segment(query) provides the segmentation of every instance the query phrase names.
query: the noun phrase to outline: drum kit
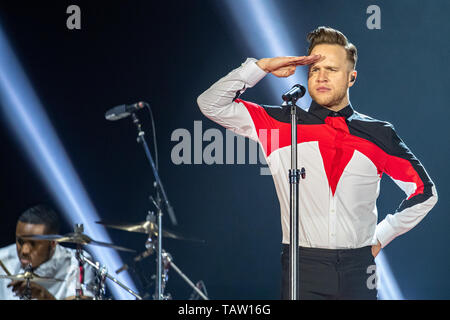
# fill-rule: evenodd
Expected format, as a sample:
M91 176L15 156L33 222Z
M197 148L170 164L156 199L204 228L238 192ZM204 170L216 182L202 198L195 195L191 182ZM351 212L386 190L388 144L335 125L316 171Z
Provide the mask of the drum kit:
M132 295L138 300L144 299L140 294L134 291L111 275L107 270L105 266L100 266L99 262L94 262L83 254L82 248L87 245L93 245L100 246L126 252L137 252L134 250L108 243L94 240L83 232L84 230L83 225L75 224L74 232L63 235L37 235L23 236L22 239L35 240L54 241L58 243L67 243L76 245L76 257L78 261L80 270L80 277L77 277L76 291L74 295L66 298L66 300L103 300L107 299L105 293L105 281L107 278ZM146 251L145 251L133 259L136 263L156 252L157 248L158 226L150 220L154 219L153 213L148 213L146 221L135 223L115 223L100 221L95 222L108 228L122 230L128 232L146 234L148 238L145 243ZM26 281L26 289L22 299L27 300L31 299L30 283L43 284L52 284L58 282L63 282L63 280L38 276L32 271L31 266L26 267L24 273L15 275L11 275L4 265L0 262L1 266L5 271L7 275L0 275L0 279L8 279L14 281ZM169 268L173 268L194 290L197 297L208 300L207 295L184 274L174 262L171 254L162 249L163 268L162 277L162 290L164 291L167 284ZM91 288L94 293L93 297L84 295L82 290L83 278L83 269L85 265L92 267L96 278L95 285ZM165 230L162 234L163 237L185 241L204 242L194 238L188 238L172 231ZM116 275L130 267L126 264L116 271ZM171 294L163 295L163 300L171 299ZM152 298L158 298L156 292Z
M8 279L14 281L22 281L26 282L26 286L23 294L21 299L26 300L31 300L31 284L32 282L40 285L58 282L62 282L62 280L51 278L46 277L42 277L32 272L31 264L25 267L24 273L15 275L11 275L8 270L0 260L0 265L6 273L6 275L0 275L0 279Z
M157 210L156 214L150 211L145 221L137 223L116 223L101 221L95 222L107 228L122 230L128 232L146 234L145 251L133 259L135 263L155 253L156 257L156 273L153 277L155 281L155 292L153 296L154 300L167 300L172 298L170 294L164 294L168 279L168 273L170 268L176 271L187 284L193 288L192 297L208 300L206 288L201 280L195 284L186 276L174 262L172 255L162 248L163 238L168 238L187 241L204 242L204 241L192 238L187 238L177 233L163 229L162 224L163 208L167 212L173 225L177 224L175 215L158 173L158 162L155 163L150 152L141 123L137 116L137 110L148 108L152 122L155 152L157 156L156 137L152 112L149 104L141 101L135 104L118 106L106 112L105 116L106 120L114 121L130 116L137 131L137 143L142 146L153 173L155 180L153 184L156 192L156 200L153 196L149 197ZM67 299L82 300L86 299L105 300L105 280L109 279L139 300L144 298L108 273L105 267L83 255L82 247L86 245L95 245L115 249L120 251L135 252L134 250L112 244L94 240L84 233L84 228L82 224L75 224L74 232L63 235L32 235L22 238L32 240L54 241L60 243L67 243L76 244L76 257L80 270L76 285L75 295ZM42 278L32 272L31 267L22 274L11 275L0 261L0 265L7 274L0 277L12 280L26 281L29 290L31 282L42 283L52 283L62 281L58 279ZM94 297L87 297L82 293L84 269L85 263L93 268L96 276L95 286L93 290L95 293ZM117 274L129 268L127 264L116 271ZM30 291L26 289L25 299L31 297Z

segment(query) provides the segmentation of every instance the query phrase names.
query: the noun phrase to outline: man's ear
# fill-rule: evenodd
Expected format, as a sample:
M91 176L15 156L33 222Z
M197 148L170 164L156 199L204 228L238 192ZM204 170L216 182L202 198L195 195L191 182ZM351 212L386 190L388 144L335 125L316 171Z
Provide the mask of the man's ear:
M353 86L354 82L355 83L357 75L357 71L355 70L351 71L350 74L349 85L348 85L349 87Z
M51 241L50 244L51 249L50 250L50 256L52 256L54 254L57 242L55 241Z

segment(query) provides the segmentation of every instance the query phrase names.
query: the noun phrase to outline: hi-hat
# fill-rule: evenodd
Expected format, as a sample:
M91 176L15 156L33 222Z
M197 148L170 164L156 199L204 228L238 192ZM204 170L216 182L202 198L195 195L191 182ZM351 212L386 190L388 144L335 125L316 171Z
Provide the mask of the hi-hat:
M12 275L0 275L0 279L8 279L14 281L27 281L34 282L39 284L43 284L57 282L63 282L63 280L55 279L53 278L41 277L33 273L33 272L28 271L22 274Z
M146 221L132 224L130 223L112 223L101 221L96 221L96 223L103 225L108 228L118 229L124 231L138 233L142 233L150 235L158 236L158 225L150 221ZM193 238L188 238L181 235L175 232L164 229L161 235L166 238L170 238L180 240L199 242L203 242L205 241Z
M81 245L94 245L106 247L122 251L135 252L135 250L130 249L112 244L93 240L93 239L83 233L79 232L72 232L74 233L69 233L65 235L31 235L19 236L24 239L35 240L39 240L54 241L60 243L73 243Z

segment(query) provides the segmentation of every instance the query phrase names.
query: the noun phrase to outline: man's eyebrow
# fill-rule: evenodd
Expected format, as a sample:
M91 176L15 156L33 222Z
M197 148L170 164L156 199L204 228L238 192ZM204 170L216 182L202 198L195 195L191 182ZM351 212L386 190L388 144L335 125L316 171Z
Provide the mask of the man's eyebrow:
M25 240L29 240L25 238L30 237L34 236L32 235L34 234L26 234L24 235L16 235L16 239Z
M339 69L339 67L334 65L324 65L320 66L316 65L310 65L310 69L318 68L322 67L326 69Z

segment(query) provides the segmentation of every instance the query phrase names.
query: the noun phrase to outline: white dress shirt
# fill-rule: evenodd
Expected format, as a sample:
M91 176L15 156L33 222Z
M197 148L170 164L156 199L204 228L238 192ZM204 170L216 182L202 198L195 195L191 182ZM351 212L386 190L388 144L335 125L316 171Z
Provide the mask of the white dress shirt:
M396 237L411 229L424 218L438 200L435 187L420 163L399 138L390 123L377 120L354 111L351 105L335 113L313 102L308 112L298 108L298 168L306 168L306 179L299 182L299 246L334 249L357 248L376 244L378 239L383 248ZM239 99L239 95L259 82L266 74L256 63L256 59L249 58L238 68L216 82L197 99L200 109L205 116L224 127L258 142L261 146L272 174L281 209L282 243L288 244L290 236L290 192L288 173L290 167L291 137L289 111L285 108L264 106ZM406 197L397 210L389 214L379 224L376 202L380 189L380 180L384 172L405 192Z

